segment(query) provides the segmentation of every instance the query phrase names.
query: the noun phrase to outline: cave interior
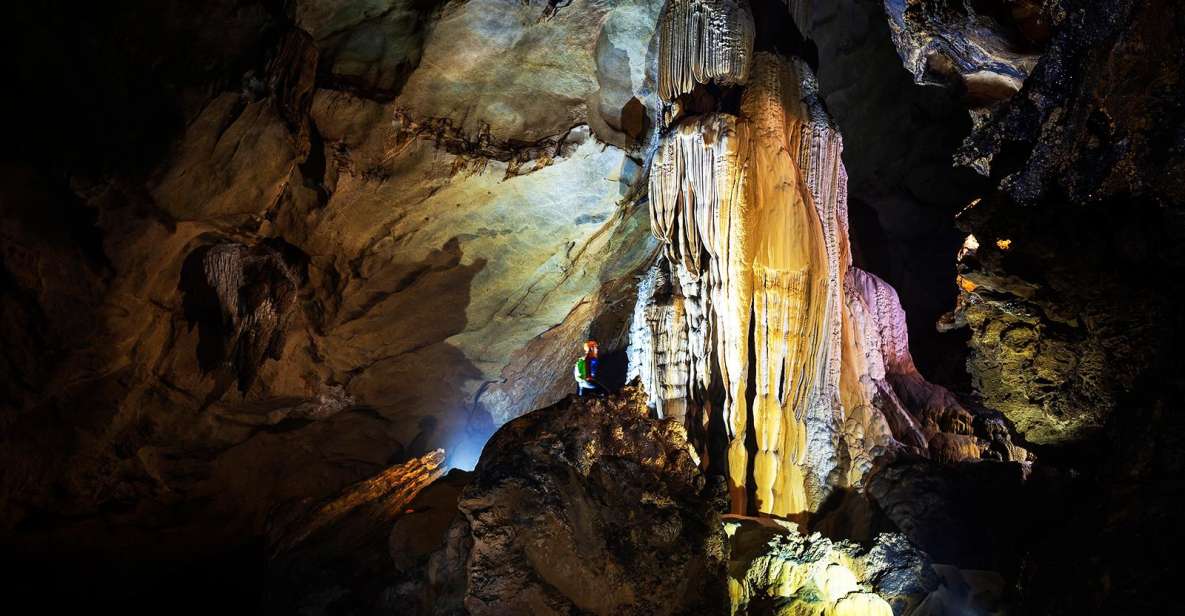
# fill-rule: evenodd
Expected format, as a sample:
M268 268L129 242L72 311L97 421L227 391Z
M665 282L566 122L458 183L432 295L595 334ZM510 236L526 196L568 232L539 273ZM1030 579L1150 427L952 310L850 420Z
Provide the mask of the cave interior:
M9 148L0 155L0 559L8 573L8 604L53 612L98 608L130 613L421 614L1036 615L1169 613L1185 537L1178 503L1185 502L1185 371L1177 353L1185 338L1185 6L1175 0L243 0L41 1L10 11ZM596 340L596 390L578 395L572 368Z

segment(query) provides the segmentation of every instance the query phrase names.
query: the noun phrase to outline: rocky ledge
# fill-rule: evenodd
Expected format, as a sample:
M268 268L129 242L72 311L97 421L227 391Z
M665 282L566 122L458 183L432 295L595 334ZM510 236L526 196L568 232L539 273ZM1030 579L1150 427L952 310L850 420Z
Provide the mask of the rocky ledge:
M629 386L620 394L603 398L572 397L509 422L492 437L474 471L444 474L439 451L394 467L323 502L292 505L274 514L267 609L275 613L526 614L722 614L756 616L780 614L949 614L1002 605L1004 582L1000 575L932 563L930 557L901 532L879 533L860 543L800 532L796 524L775 518L720 515L729 506L724 479L704 476L683 427L677 421L653 419L640 389Z

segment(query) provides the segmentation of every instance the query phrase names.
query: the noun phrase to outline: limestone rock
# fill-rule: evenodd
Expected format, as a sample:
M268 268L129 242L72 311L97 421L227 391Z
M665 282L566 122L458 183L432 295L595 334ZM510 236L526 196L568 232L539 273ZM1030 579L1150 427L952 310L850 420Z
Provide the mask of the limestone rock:
M238 93L225 93L211 102L188 128L164 173L151 189L153 197L162 209L175 218L189 220L206 218L240 220L252 215L260 215L277 204L296 164L297 146L284 123L267 100L243 101Z
M791 3L796 25L817 51L819 93L844 137L844 166L848 174L849 214L854 264L888 282L900 293L910 333L911 346L921 372L933 382L955 390L967 389L962 359L966 352L964 341L936 331L932 324L948 311L956 293L934 290L947 288L953 272L949 257L957 249L964 236L950 226L950 215L965 206L986 187L986 181L972 171L951 166L950 160L972 125L966 107L955 90L915 86L912 75L902 65L887 22L883 2L860 0L799 0Z
M1016 2L998 1L989 2L884 0L894 41L907 69L911 71L919 84L934 83L938 84L959 83L975 105L984 105L1008 98L1017 92L1033 68L1050 35L1053 19L1048 4L1032 0Z
M962 273L965 282L956 321L971 325L974 353L968 364L992 406L1004 412L1035 443L1054 443L1081 438L1098 430L1116 404L1115 393L1128 388L1158 347L1148 326L1170 310L1166 294L1123 273L1151 268L1152 253L1136 246L1173 246L1179 231L1177 208L1161 209L1162 205L1176 202L1184 165L1179 154L1157 153L1150 125L1136 117L1176 117L1170 102L1181 88L1171 63L1146 64L1135 59L1145 53L1172 59L1183 34L1155 6L1113 3L1069 15L1051 43L1051 51L1033 73L1022 96L1011 101L968 139L960 161L999 178L999 196L969 210L962 225L980 239L981 249L963 259ZM1130 199L1157 212L1115 218L1109 204L1115 199ZM1003 162L996 158L1005 142L1026 143L1023 159ZM1141 76L1115 80L1110 67L1130 61ZM1180 267L1181 259L1170 252L1154 251L1167 268ZM1108 257L1092 257L1078 245L1107 245ZM1023 273L1022 263L1038 263L1046 272L1041 278ZM1146 94L1138 84L1164 83L1169 89ZM1053 255L1076 254L1075 263L1052 264ZM1143 305L1138 314L1124 312L1116 302ZM1113 299L1107 297L1110 286L1124 289ZM1040 202L1040 217L1034 218L1028 210ZM1075 222L1069 227L1052 225L1053 220Z
M948 323L968 325L971 336L967 366L984 392L984 404L1002 412L1037 449L1055 452L1083 478L1069 515L1051 524L1025 560L1021 590L1032 613L1059 614L1116 611L1154 611L1172 603L1170 574L1155 563L1184 544L1172 521L1182 495L1175 478L1182 448L1160 435L1179 434L1177 414L1164 412L1180 398L1178 341L1183 327L1179 303L1183 267L1181 190L1185 166L1177 127L1182 124L1182 11L1179 2L1053 3L1065 12L1043 56L1019 94L997 109L967 140L959 161L991 177L994 189L960 216L959 225L978 240L978 250L962 255L960 299Z
M319 502L300 502L287 504L274 511L269 531L269 580L265 599L267 610L274 612L353 609L366 610L376 607L382 589L395 575L387 549L387 536L396 520L403 516L417 495L444 474L444 451L439 450L392 467L375 476L348 487L336 495Z
M359 2L340 0L303 0L295 4L295 21L297 26L310 34L322 56L320 71L337 85L357 89L376 97L390 98L397 95L407 78L418 66L426 39L431 31L432 19L444 3L433 0L372 0Z
M940 589L941 580L932 567L928 557L900 535L882 534L868 547L844 541L834 542L818 534L804 535L791 525L780 525L770 520L729 516L724 521L730 540L729 582L732 601L731 613L753 616L798 614L887 616L910 614L932 594Z
M1024 460L1028 453L1012 444L1004 424L984 418L976 435L976 418L946 389L930 384L918 372L909 353L905 316L895 291L883 281L852 266L841 136L822 108L816 81L805 63L764 52L756 54L751 77L740 98L740 116L718 112L689 116L675 123L659 143L650 174L651 226L665 253L640 286L632 331L631 373L643 379L656 410L682 419L692 432L711 431L711 414L718 408L728 452L708 451L711 434L695 439L708 463L729 473L734 512L760 511L782 517L816 510L836 487L859 487L876 461L904 449L929 456L932 441L937 456L948 461L989 457Z
M250 251L245 245L227 243L204 246L189 254L183 266L179 286L186 318L191 328L196 325L200 331L197 352L200 367L207 372L226 366L237 378L240 391L247 391L264 359L279 359L288 320L295 305L299 279L276 251L264 245Z
M515 0L481 0L450 5L441 15L424 45L419 69L412 73L394 103L415 119L440 118L474 141L483 133L496 143L534 143L584 123L603 105L610 107L600 126L624 128L619 117L633 112L624 109L631 99L654 111L643 76L650 39L644 32L653 33L660 2L653 0L631 0L622 4L584 0L562 5L536 0L526 3ZM640 34L627 40L618 33L624 29ZM616 81L628 79L630 96L625 96L626 88ZM602 35L610 39L602 44L598 42ZM609 44L621 51L611 54Z
M569 400L526 415L503 426L490 440L458 505L462 516L450 532L445 549L433 556L429 571L448 573L451 578L435 580L438 592L451 588L460 595L451 603L436 597L435 610L462 605L468 614L549 613L644 614L724 613L727 609L724 575L726 548L712 490L706 487L680 424L649 419L643 395L629 387L618 397Z
M691 92L695 85L715 82L726 85L744 84L748 78L755 33L752 12L746 0L667 0L658 25L660 30L659 63L659 92L664 101L673 101L679 96Z
M102 104L43 125L73 134L37 155L45 164L0 169L6 185L2 268L4 434L0 457L0 527L6 532L43 513L64 522L26 541L108 555L131 545L151 545L164 559L199 560L260 536L268 511L291 498L321 498L391 465L445 446L450 455L473 457L497 424L562 398L569 389L573 351L590 334L603 339L607 356L622 346L634 279L656 252L638 189L656 98L651 48L659 1L625 3L326 1L190 4L168 0L122 6L108 15L79 17L88 32L55 38L60 28L26 28L32 39L46 39L61 57L52 72L78 76L52 91ZM148 526L171 529L165 541L145 541ZM92 524L110 524L120 531L86 532ZM190 536L209 536L198 555Z

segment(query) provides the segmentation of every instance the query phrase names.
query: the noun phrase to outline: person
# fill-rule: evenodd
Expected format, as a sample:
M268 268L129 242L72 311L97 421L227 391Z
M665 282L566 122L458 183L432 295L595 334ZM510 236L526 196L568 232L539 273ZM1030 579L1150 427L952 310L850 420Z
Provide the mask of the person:
M577 360L574 367L574 376L578 386L578 395L583 396L585 390L593 392L604 392L596 381L598 362L598 346L596 340L590 339L584 343L584 355Z

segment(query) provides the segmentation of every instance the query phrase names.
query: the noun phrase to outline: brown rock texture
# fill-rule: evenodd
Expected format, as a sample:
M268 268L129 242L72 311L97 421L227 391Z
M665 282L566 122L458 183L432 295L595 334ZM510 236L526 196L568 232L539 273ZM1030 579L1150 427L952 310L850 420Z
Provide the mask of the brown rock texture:
M412 596L435 599L422 604L418 613L532 614L724 614L728 608L724 571L728 551L718 511L721 494L704 481L682 427L677 422L650 420L642 393L628 386L620 395L608 398L570 399L507 423L491 438L458 504L461 516L449 532L445 548L433 556L426 577L430 583Z
M1156 136L1181 117L1179 106L1182 29L1173 19L1159 14L1156 7L1120 3L1066 14L1046 58L1038 66L1021 94L996 111L966 142L960 160L989 171L999 188L968 208L959 221L979 248L965 252L960 268L962 296L949 324L970 326L973 352L968 365L987 406L1003 411L1032 442L1050 444L1081 440L1101 429L1123 395L1168 353L1166 331L1176 331L1174 300L1179 291L1181 192L1185 163L1179 148ZM1142 60L1144 54L1160 59L1152 64Z
M130 38L82 69L100 79L143 46L170 59L160 78L170 84L147 103L174 111L171 132L161 132L159 156L143 165L48 163L46 168L5 165L4 268L4 378L5 471L0 486L5 529L43 510L85 512L167 498L184 501L197 483L225 494L214 470L233 447L260 465L276 450L260 441L283 437L316 451L324 440L311 423L334 418L357 425L364 448L321 453L334 488L388 462L487 435L496 425L565 394L571 354L593 320L611 342L625 330L625 314L606 309L633 292L630 275L652 255L643 210L626 197L640 176L639 150L646 123L624 130L623 108L645 121L652 96L646 70L647 46L659 6L652 2L563 7L536 3L337 2L299 1L288 7L177 7L177 19L161 19L166 33L197 31L227 47L213 56L205 43L185 52L156 37ZM95 22L96 37L77 44L104 46L115 32L161 17L156 13L118 13ZM524 375L521 362L547 333L546 346L565 350L553 361ZM52 223L66 209L78 215L83 244ZM56 460L44 464L23 459L51 442ZM204 74L185 64L188 54L212 67ZM524 62L547 69L521 72ZM254 513L244 527L259 530Z
M444 452L436 451L391 467L372 477L347 487L334 496L317 501L306 499L288 504L274 511L269 522L267 547L269 559L264 606L269 613L284 613L318 611L322 613L368 612L379 607L382 591L392 583L397 574L388 547L388 536L396 524L416 511L418 496L430 486L445 485Z
M121 585L106 578L105 559L135 545L184 563L257 548L270 512L296 499L322 498L392 465L443 447L451 462L466 464L497 425L565 396L580 340L598 335L608 356L623 347L635 274L656 250L637 200L655 105L651 42L661 2L406 2L399 0L183 3L170 0L66 11L53 2L21 9L18 43L46 60L40 69L29 63L18 74L46 99L80 102L71 114L29 98L16 101L21 155L0 161L4 185L0 261L0 543L49 561L77 563L97 590ZM127 568L151 580L164 569L145 562ZM185 584L181 575L143 588Z
M260 604L276 613L725 613L800 613L1019 612L1049 614L1166 612L1184 542L1176 504L1185 500L1181 361L1185 267L1185 9L1174 0L171 0L83 3L44 0L6 10L8 148L0 155L0 559L14 606L32 600L45 611L246 611ZM580 341L598 338L609 386L626 381L626 346L647 390L598 400L565 399ZM769 516L720 534L726 487L734 510ZM473 477L450 466L468 467L500 425ZM789 532L788 518L827 536Z
M942 326L970 331L968 369L984 405L1002 412L1043 457L1080 478L1066 494L1071 509L1028 552L1020 578L1026 609L1042 614L1119 611L1154 611L1170 604L1171 574L1162 566L1184 543L1173 517L1183 492L1179 477L1184 449L1177 438L1180 414L1167 412L1182 395L1176 348L1181 344L1182 184L1185 174L1181 128L1185 34L1179 2L1046 2L1042 9L1053 17L1049 43L1020 90L983 117L960 151L957 161L986 175L993 187L968 205L957 222L969 235L961 256L958 306ZM943 37L956 41L971 35L965 28L952 28Z

